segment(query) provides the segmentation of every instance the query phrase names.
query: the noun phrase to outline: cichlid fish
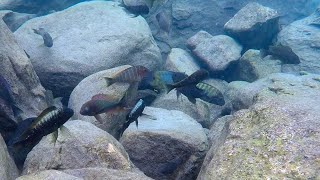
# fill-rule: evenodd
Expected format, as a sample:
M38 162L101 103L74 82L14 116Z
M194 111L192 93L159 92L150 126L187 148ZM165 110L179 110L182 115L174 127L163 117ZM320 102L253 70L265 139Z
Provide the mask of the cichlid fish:
M19 123L17 128L11 139L9 140L8 145L8 149L10 153L13 157L19 169L21 169L26 158L28 153L30 152L35 145L39 143L43 136L45 136L53 132L58 130L68 119L72 117L74 113L72 109L68 108L59 107L51 106L46 109L37 117L30 118L26 119Z
M34 33L39 35L42 36L44 43L44 45L48 47L52 47L53 45L53 40L49 33L43 28L39 28L37 31L37 29L33 29Z
M209 74L208 70L200 69L189 76L178 82L173 84L168 84L166 85L167 89L167 93L169 93L172 89L182 87L191 85L195 85L199 83L201 81L205 79Z
M132 66L118 73L113 77L103 77L105 78L108 85L110 85L116 82L121 82L130 83L139 82L147 75L149 71L150 70L143 66Z
M212 104L220 105L221 106L225 104L225 102L223 94L216 88L206 83L201 82L195 85L186 86L179 88L177 88L177 98L178 98L180 94L184 94L188 99L188 100L194 104L196 103L196 98L202 99L204 101L208 102Z
M68 120L72 117L74 113L72 109L68 108L59 107L59 108L53 106L46 108L38 117L34 118L29 118L30 121L32 121L29 127L28 127L20 134L13 138L11 144L14 144L25 141L31 138L36 137L42 137L47 135L55 131L61 126Z
M145 104L145 103L141 98L132 109L126 117L126 122L125 122L120 130L120 137L122 136L124 131L128 128L131 123L134 122L136 123L136 127L138 127L138 117L142 115L144 113L142 113L146 105Z

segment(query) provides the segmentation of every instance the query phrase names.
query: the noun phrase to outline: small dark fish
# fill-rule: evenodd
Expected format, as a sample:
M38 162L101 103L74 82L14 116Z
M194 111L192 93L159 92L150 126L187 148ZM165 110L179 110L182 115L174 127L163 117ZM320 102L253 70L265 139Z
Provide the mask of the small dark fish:
M188 100L194 104L196 103L196 98L199 98L203 100L204 101L221 106L225 104L224 96L223 95L218 89L213 86L209 85L210 84L199 82L201 83L199 83L195 85L186 86L179 88L177 88L177 96L178 98L180 94L184 94L188 99Z
M68 108L59 107L59 108L52 106L44 110L38 117L34 118L33 118L32 122L29 127L26 128L21 134L16 137L11 140L13 140L11 144L14 144L25 141L36 136L38 137L42 137L47 135L55 131L61 126L68 120L72 117L74 113L72 109Z
M283 63L290 64L298 64L300 63L300 59L292 50L289 46L277 45L275 46L270 46L268 52L272 55L281 59Z
M138 127L138 117L141 116L143 111L145 107L145 104L143 100L141 98L132 109L129 113L126 118L126 122L125 122L120 130L120 138L123 134L123 133L129 126L132 122L136 122L136 127Z
M158 91L163 92L161 91L166 91L166 85L176 83L188 77L186 74L180 72L166 71L153 71L155 72L151 72L141 81L139 85L139 89L149 89Z
M58 130L67 120L72 117L74 113L72 109L68 108L59 108L52 106L43 111L38 117L30 118L26 119L19 123L17 128L11 139L9 140L8 145L8 149L10 153L13 157L19 169L22 169L23 165L28 153L30 152L35 145L39 143L43 136L47 135Z
M33 29L34 33L42 36L44 43L44 45L48 47L52 47L53 45L53 40L49 33L43 28L39 28L37 31L37 29Z
M174 159L173 159L168 162L167 162L164 164L163 165L160 169L160 172L165 175L167 175L171 174L175 171L176 171L179 166L183 163L183 161L182 157L178 157Z
M139 82L147 75L149 71L146 67L142 66L132 66L120 72L113 77L103 77L105 78L108 85L110 85L116 82L121 82L130 83Z
M171 19L169 15L164 11L159 12L156 16L156 19L158 23L160 30L161 30L167 34L168 35L169 35L171 28Z
M172 84L167 84L167 93L169 93L172 89L187 86L195 84L193 85L195 85L199 83L201 81L208 77L209 73L207 70L201 69L200 69L184 79L176 83Z

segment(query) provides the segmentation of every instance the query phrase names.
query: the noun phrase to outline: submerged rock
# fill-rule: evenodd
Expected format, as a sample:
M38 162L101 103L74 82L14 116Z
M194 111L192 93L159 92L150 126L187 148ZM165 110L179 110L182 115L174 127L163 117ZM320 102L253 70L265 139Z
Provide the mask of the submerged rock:
M199 58L204 65L208 67L211 72L214 73L220 72L226 69L230 63L238 60L241 56L242 47L235 40L230 37L225 35L210 36L202 32L198 32L202 33L193 37L189 40L188 44L190 44L189 47L193 48L192 52L195 56Z
M65 173L78 177L85 179L97 179L116 180L152 180L152 179L148 177L141 172L137 170L138 171L129 171L112 169L102 168L84 168L80 169L76 169L68 170L64 170Z
M15 180L55 180L82 180L82 178L79 178L75 176L73 176L63 172L55 170L44 170L46 171L42 171L34 173L27 175L21 176Z
M5 11L0 11L0 16L2 19L7 25L12 32L16 31L19 27L27 21L31 19L36 17L36 15L34 14L19 13L7 10L3 10Z
M132 14L128 14L123 7L117 6L120 4L113 2L96 1L81 3L62 11L45 16L32 19L27 22L15 32L18 42L27 52L41 81L45 87L53 91L54 95L59 96L68 97L75 86L85 77L99 71L125 64L136 65L142 65L148 68L153 69L162 65L161 60L161 55L150 31L149 27L144 18L140 16L134 18ZM53 39L53 47L49 48L43 45L42 37L34 33L31 29L36 29L41 27L45 28Z
M320 68L319 60L320 52L319 50L320 46L320 38L319 40L320 32L320 27L318 26L312 25L312 23L315 20L320 18L320 7L316 12L310 16L301 20L296 21L282 29L278 35L276 44L279 45L286 46L290 47L293 52L299 57L300 62L299 67L300 65L300 70L320 74Z
M59 135L55 143L52 133L44 137L33 149L28 155L24 165L23 174L29 174L45 170L53 169L58 170L75 169L93 167L109 168L113 169L128 170L132 170L134 166L129 159L128 155L121 144L109 134L102 130L96 127L90 123L78 120L66 122L64 126L59 129Z
M183 180L195 179L200 169L201 164L207 150L207 138L202 126L189 116L179 111L172 111L156 108L147 107L143 112L156 118L156 121L143 116L139 118L139 125L138 130L135 126L131 124L124 134L121 140L133 163L148 176L157 179L185 179Z
M279 18L279 14L274 10L270 8L261 5L257 3L250 3L243 8L231 19L225 24L224 29L227 34L236 39L246 48L249 49L249 48L258 49L266 47L271 43L273 38L279 31L279 23L278 25Z
M186 51L182 49L178 48L173 48L167 58L165 66L166 70L175 71L185 73L185 74L190 75L196 71L200 69L200 67L197 63L195 59Z
M23 49L18 45L14 36L5 23L0 19L0 65L1 69L0 74L8 82L10 86L12 91L13 99L17 105L23 112L22 118L31 117L38 115L41 111L47 107L44 94L45 90L40 83L39 79L33 68L33 66L27 56Z
M9 154L7 148L7 147L1 135L0 136L0 175L1 179L8 180L13 180L17 178L19 174L18 170L12 158Z
M240 59L238 65L239 70L238 79L243 81L252 82L265 77L273 73L280 73L281 71L281 61L277 60L270 59L270 57L268 56L262 59L260 55L260 51L251 49L247 51L246 51Z
M320 114L319 110L320 84L320 75L313 75L297 76L285 74L277 74L268 78L273 80L267 87L263 89L257 94L255 104L247 110L243 110L236 113L230 125L230 132L225 142L216 152L211 161L198 177L199 180L216 179L259 179L263 178L280 179L320 179L319 164L320 156L319 152L320 142L319 123Z

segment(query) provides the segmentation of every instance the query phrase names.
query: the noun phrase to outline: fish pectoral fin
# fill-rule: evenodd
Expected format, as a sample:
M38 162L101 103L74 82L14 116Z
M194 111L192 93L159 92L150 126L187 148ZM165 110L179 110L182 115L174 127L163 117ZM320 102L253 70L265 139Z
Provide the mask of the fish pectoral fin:
M135 121L137 129L138 129L138 119L135 120Z
M191 97L187 97L189 101L193 104L196 104L196 99Z
M98 114L94 116L96 120L102 124L103 124L103 121L100 115L101 114Z
M152 120L157 120L157 118L151 115L149 115L144 113L143 112L141 116L144 116Z
M179 101L179 96L180 98L181 92L180 91L176 90L177 101L178 99Z
M58 130L57 130L53 132L52 133L52 142L54 143L54 147L57 141L58 137L59 133L58 135Z

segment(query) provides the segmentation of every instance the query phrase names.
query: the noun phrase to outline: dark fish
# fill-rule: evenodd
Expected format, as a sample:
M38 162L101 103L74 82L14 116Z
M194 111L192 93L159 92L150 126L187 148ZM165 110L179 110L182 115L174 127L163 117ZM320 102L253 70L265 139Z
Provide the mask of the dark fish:
M181 165L183 161L182 157L178 157L174 159L173 159L168 162L164 163L162 167L160 168L160 172L165 175L167 175L171 174Z
M136 122L136 127L138 127L138 117L141 116L143 111L145 107L145 104L143 100L141 98L132 109L129 113L126 118L126 122L125 122L120 130L120 138L123 134L123 133L129 126L132 122Z
M184 79L176 83L172 84L168 84L166 85L167 89L167 93L171 91L172 89L182 87L191 85L195 85L199 83L201 81L208 77L209 74L207 70L201 69L200 69Z
M105 78L108 85L110 85L116 82L121 82L130 83L139 82L147 75L149 71L146 67L142 66L132 66L120 72L113 77L103 77Z
M98 94L94 96L89 101L82 105L80 112L81 115L89 116L93 116L106 112L108 108L109 109L116 106L121 100L123 98L120 98L106 94Z
M44 43L44 45L48 47L52 47L53 45L53 40L49 33L43 28L39 28L37 31L37 29L33 29L34 33L42 36Z
M10 140L8 144L8 149L10 153L13 157L19 169L21 169L28 153L30 152L35 145L39 143L43 136L45 136L53 132L58 130L68 119L72 117L74 113L72 109L68 108L62 108L64 107L59 108L52 106L43 111L38 117L29 118L19 123L17 129L14 134Z
M167 34L168 35L169 35L171 28L171 19L169 15L164 11L159 12L156 16L156 19L158 23L160 30L161 30Z
M283 63L290 64L298 64L300 63L300 59L292 50L289 46L278 45L276 46L270 46L268 51L269 53L270 54L281 59Z
M149 12L149 8L147 4L148 3L142 4L143 3L139 4L139 3L135 5L129 4L128 4L126 0L124 0L123 3L123 7L124 7L132 13L135 14L148 14Z
M55 131L61 126L68 120L72 117L74 113L72 109L68 108L59 107L59 108L52 106L44 110L38 117L34 118L33 118L32 122L29 127L28 127L19 135L13 138L11 144L14 144L25 141L31 138L31 139L35 137L42 137L47 135Z
M221 106L225 104L224 96L223 95L218 89L213 86L209 85L210 84L199 82L201 83L199 83L195 85L186 86L179 88L177 88L177 96L178 98L180 94L184 94L188 99L188 100L194 104L196 103L196 98L199 98L203 100L204 101Z
M178 72L168 71L156 71L148 73L145 78L141 81L139 85L139 89L149 89L159 91L159 92L166 91L166 85L171 84L173 84L182 80L187 77L188 77L186 74Z

